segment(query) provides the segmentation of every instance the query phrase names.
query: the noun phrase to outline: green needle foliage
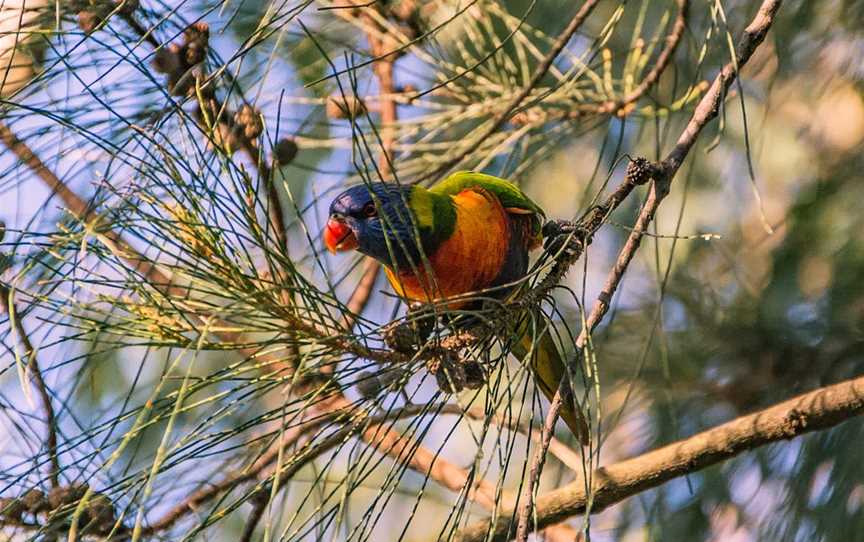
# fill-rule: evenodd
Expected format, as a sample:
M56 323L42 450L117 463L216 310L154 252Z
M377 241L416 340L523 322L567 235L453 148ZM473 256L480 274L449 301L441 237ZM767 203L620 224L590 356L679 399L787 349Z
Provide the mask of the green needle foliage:
M623 182L628 157L662 158L668 153L757 8L749 2L600 1L571 36L563 33L584 2L519 0L332 2L160 0L0 0L0 276L0 539L17 540L427 540L450 539L481 518L496 517L523 497L549 405L535 387L527 362L508 355L525 319L536 343L548 331L572 362L571 386L592 427L592 442L582 450L560 422L539 480L538 495L611 464L811 389L862 375L863 254L860 204L864 115L861 6L851 0L827 4L787 0L774 26L690 154L611 303L611 310L580 353L574 346L616 256L630 232L648 189L638 188L608 215L568 275L554 274L567 249L555 244L537 258L514 300L490 299L470 315L437 307L410 313L379 276L369 287L369 263L357 255L327 255L320 238L329 203L344 186L361 182L430 183L454 169L477 169L517 181L554 219L582 220ZM630 498L597 515L576 516L546 531L547 539L659 539L844 540L864 523L864 488L856 444L862 424L853 420L835 429L759 450ZM407 349L393 342L397 333L408 333Z

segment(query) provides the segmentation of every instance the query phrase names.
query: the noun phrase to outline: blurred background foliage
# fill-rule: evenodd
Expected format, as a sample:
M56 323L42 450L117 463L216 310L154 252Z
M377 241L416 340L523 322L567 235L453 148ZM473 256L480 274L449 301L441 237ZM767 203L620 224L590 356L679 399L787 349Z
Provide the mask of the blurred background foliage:
M651 67L677 13L672 0L602 1L510 122L492 135L485 131L526 83L578 6L566 1L380 2L365 17L334 3L251 0L221 2L144 0L130 12L106 3L0 0L1 121L97 213L99 218L74 210L7 146L0 155L0 219L5 223L0 276L18 306L0 319L0 498L15 499L34 488L49 493L45 428L14 323L22 322L36 347L58 420L61 485L84 484L112 500L117 529L145 526L144 538L239 540L264 478L240 483L162 531L145 531L188 495L254 465L336 387L359 412L386 412L407 404L393 389L362 392L363 381L403 373L291 327L297 319L374 349L381 345L381 326L401 310L381 278L352 336L338 326L364 266L359 259L321 255L319 234L330 198L340 186L380 176L382 144L392 151L394 177L407 183L453 161L518 181L552 218L577 218L604 189L622 179L626 155L660 158L671 148L696 102L758 6L747 1L692 1L681 46L656 86L621 115L599 113L596 108L631 91ZM864 5L854 0L786 0L771 31L681 171L595 339L602 420L599 463L629 457L814 388L864 372L864 213ZM832 430L764 448L627 500L592 519L588 533L593 540L847 540L864 525L864 467L859 457L862 423L854 419ZM379 452L354 435L308 463L301 462L305 444L284 451L284 464L301 466L265 512L256 536L272 539L434 540L488 512L398 459ZM543 408L511 359L480 393L443 394L422 367L404 372L412 402L427 404L423 414L388 425L501 490L518 490L529 445L523 436L438 410L442 403L493 407L512 421L540 423ZM559 327L579 330L579 300L590 307L638 211L638 198L631 198L606 225L556 297ZM405 52L393 61L398 122L381 126L382 88L372 68L370 37ZM115 231L184 290L166 294L107 233ZM265 192L270 174L281 199L288 234L284 248L274 239ZM40 527L6 526L9 540L52 539L43 512L29 519ZM575 478L563 462L551 457L540 491ZM307 440L321 443L338 429L330 423ZM209 24L205 41L187 29L200 21ZM23 5L36 15L13 19Z

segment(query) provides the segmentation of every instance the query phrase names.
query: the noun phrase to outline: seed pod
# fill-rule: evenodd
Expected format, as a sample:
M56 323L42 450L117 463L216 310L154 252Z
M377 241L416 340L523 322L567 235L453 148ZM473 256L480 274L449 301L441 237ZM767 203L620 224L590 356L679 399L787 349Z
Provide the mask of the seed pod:
M56 510L66 505L76 502L82 498L89 488L85 483L80 485L60 486L51 489L47 498L48 504L51 510Z
M366 107L362 100L353 96L349 96L333 95L328 98L325 107L328 118L334 119L342 119L358 117L365 112Z
M24 505L20 500L12 498L0 498L0 518L5 518L14 521L20 521L23 514L26 509Z
M655 164L644 158L640 157L630 161L627 167L625 178L630 182L637 185L644 184L653 178L657 177L659 173L659 169Z
M204 61L209 45L209 27L206 23L200 22L194 24L187 28L184 34L185 35L184 60L189 67Z
M242 127L243 134L247 140L251 140L256 139L263 132L263 125L260 114L257 110L248 104L243 104L234 116L234 120L238 127Z
M385 391L392 388L402 377L404 373L400 370L384 370L376 372L369 371L365 371L358 373L356 383L358 391L364 398L372 398Z
M364 371L359 373L358 372L356 384L358 392L365 398L372 398L378 395L384 388L380 380L375 373L368 371Z
M448 350L442 350L435 356L427 361L427 370L435 376L439 389L446 393L457 393L463 390L466 384L466 378L465 367L461 362L457 354Z
M45 494L39 489L34 488L27 491L20 499L21 502L27 511L34 514L44 511L50 510Z
M167 47L157 50L152 61L152 66L157 72L165 74L173 74L179 71L181 66L180 57L180 48L177 44L172 44Z
M296 156L298 152L298 147L295 141L289 137L285 137L278 141L274 148L274 156L276 163L280 166L284 166L290 164Z
M463 365L465 374L465 387L468 389L478 389L486 383L486 375L480 363L475 360L471 359L465 361Z
M417 345L416 334L411 325L407 322L398 321L386 326L383 332L383 338L386 345L394 351L409 355L416 351Z
M110 532L116 520L116 516L113 503L106 495L99 493L94 493L90 498L85 511L90 530L100 534Z
M384 328L383 337L385 342L392 350L409 355L420 349L425 343L434 329L436 322L436 315L424 305L415 303L409 306L409 310L405 320L394 322Z

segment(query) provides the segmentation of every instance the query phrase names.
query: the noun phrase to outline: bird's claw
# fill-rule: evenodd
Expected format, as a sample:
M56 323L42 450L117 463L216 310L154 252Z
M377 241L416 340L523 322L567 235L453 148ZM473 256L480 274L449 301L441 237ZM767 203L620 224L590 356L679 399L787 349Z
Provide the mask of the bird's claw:
M584 229L580 223L564 220L550 220L545 223L542 229L544 249L546 252L555 253L559 252L562 248L574 248L574 243L581 243L585 235ZM567 242L567 247L564 246Z

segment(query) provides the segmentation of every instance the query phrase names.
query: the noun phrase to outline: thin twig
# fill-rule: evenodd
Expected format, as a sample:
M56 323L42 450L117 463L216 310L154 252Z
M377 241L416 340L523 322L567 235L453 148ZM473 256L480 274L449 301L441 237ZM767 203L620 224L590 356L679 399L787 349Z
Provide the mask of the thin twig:
M665 39L665 46L658 56L652 68L641 81L639 85L628 94L619 99L611 99L597 103L588 103L576 104L566 110L554 111L536 111L529 109L520 114L514 116L511 122L515 125L520 125L539 118L544 122L565 119L574 120L590 115L610 115L622 117L631 114L635 109L635 104L654 87L668 67L680 43L686 29L690 0L677 0L678 12L673 23L672 29ZM693 90L691 95L695 97L697 92L705 91L702 83Z
M461 491L470 479L466 470L450 463L392 430L385 432L364 432L364 437L374 446L403 460L410 454L409 465L455 491ZM59 195L71 213L83 222L97 222L101 218L95 207L80 197L44 165L28 145L19 139L6 126L0 125L0 136L15 155ZM260 462L260 467L228 480L205 492L194 494L179 507L174 509L161 520L145 530L150 532L170 526L181 517L213 497L244 481L252 480L275 459L277 454L273 453L270 461ZM158 289L169 294L174 292L170 279L137 252L117 234L110 232L99 234L115 245L113 253L131 264ZM395 100L390 99L388 108L382 105L382 170L390 176L390 166L396 108ZM480 479L468 496L490 509L495 505L494 486ZM376 73L381 79L381 96L393 96L392 61L379 63ZM368 271L363 275L371 280L361 282L359 295L349 304L359 313L374 283L374 276ZM241 146L260 167L265 167L250 140L241 141ZM314 334L321 333L314 325L292 321L295 329L307 332L315 328ZM383 359L367 349L362 348L354 353L370 359ZM353 340L340 337L330 337L334 344L341 349ZM222 111L221 103L213 101L211 110ZM254 531L256 521L249 521L247 528L250 532ZM261 177L269 178L269 169ZM277 235L284 229L276 227ZM274 209L275 198L269 208ZM291 473L281 473L287 477Z
M551 48L533 74L532 78L493 120L491 126L480 136L474 139L472 145L460 152L457 156L441 165L430 173L420 178L418 182L435 178L445 173L455 166L472 153L491 136L501 128L532 91L537 86L569 42L596 6L599 0L586 0L567 26L558 37Z
M60 197L66 207L75 218L83 222L98 222L101 218L92 207L73 191L48 168L26 143L21 140L4 124L0 122L0 138L12 152ZM165 295L184 296L185 289L172 285L170 279L154 264L130 245L117 233L97 227L99 237L117 257L128 263L159 291ZM333 335L319 328L314 322L306 321L292 313L284 315L287 325L290 329L308 334L340 350L375 361L393 363L405 362L405 356L384 350L367 348L352 338L341 335ZM237 333L228 331L213 332L227 342L237 341Z
M338 404L334 404L329 401L316 404L314 409L309 409L307 413L308 421L288 430L282 440L281 445L270 449L258 459L251 467L229 475L219 482L207 486L191 494L182 502L173 507L145 529L144 534L150 534L168 529L187 514L196 510L218 496L242 484L258 480L262 473L278 459L280 452L294 445L302 437L315 431L347 413L344 409L348 405L347 400L340 396L336 400ZM316 416L316 412L320 409L320 415ZM319 450L319 454L327 450Z
M0 138L21 161L26 165L62 199L67 209L79 220L99 220L95 210L73 191L50 170L44 164L26 143L17 138L9 128L0 122ZM350 337L342 335L331 335L311 322L300 319L291 313L285 316L286 324L290 329L315 336L323 343L327 343L337 350L352 353L357 356L383 363L398 363L407 361L403 355L383 350L369 349ZM229 479L191 495L179 505L173 508L161 519L144 530L145 534L167 529L182 517L206 502L243 482L252 480L271 462L261 462L260 468ZM118 234L108 231L102 233L103 239L115 255L133 265L154 287L167 295L176 294L178 289L172 286L168 278L154 265L150 263ZM467 478L463 470L439 457L437 467L430 473L430 477L441 476L451 481ZM429 472L434 456L431 452L427 456L412 463L412 467L421 469L421 473ZM399 442L392 429L377 437L383 443ZM215 334L227 341L237 340L233 333L222 331ZM404 443L393 453L405 453L401 450L415 448ZM279 450L271 450L269 458L275 459ZM293 471L288 471L283 478L287 478ZM325 446L319 453L327 451Z
M314 404L314 410L308 411L309 421L287 431L279 446L268 450L248 469L229 475L225 479L194 492L145 529L145 534L151 534L169 529L186 515L198 509L210 501L242 484L257 481L266 481L265 473L278 459L280 452L296 444L299 440L316 432L329 423L335 422L351 411L351 406L343 396L339 396L330 401ZM455 492L461 492L470 479L466 470L435 454L423 447L417 447L414 441L389 429L382 432L384 421L400 417L411 417L427 409L426 405L416 405L370 420L368 428L363 431L362 437L382 452L403 460L414 450L408 465L419 473L426 475L443 486ZM481 479L475 483L467 498L492 511L497 504L495 486ZM261 517L258 508L267 504L266 491L262 487L253 501L253 510L247 518L245 530L251 535ZM485 413L480 409L463 410L458 404L446 404L440 410L439 415L464 415L476 419L485 419ZM573 463L575 452L564 444L553 440L556 453L564 462ZM491 421L505 428L529 434L526 427L517 423L509 423L500 416L494 416ZM546 532L554 536L565 538L572 531L564 525ZM317 448L315 455L304 457L306 463L326 452L333 447L326 446ZM504 495L504 501L513 503L513 498ZM530 438L540 438L532 433Z
M347 310L342 319L342 327L348 331L352 328L356 320L357 315L361 314L371 297L376 282L380 272L380 263L371 258L365 257L363 263L363 272L360 279L346 304Z
M717 114L721 103L738 72L749 60L755 50L764 39L783 0L764 0L752 22L745 30L737 48L736 59L726 64L701 100L675 146L662 163L657 166L648 196L634 227L608 276L603 289L595 302L583 328L576 340L577 351L583 351L588 337L605 315L624 274L640 245L644 233L654 217L660 204L669 192L671 182L702 130ZM567 388L567 379L563 379L550 405L545 421L542 443L533 460L530 477L520 509L517 532L517 540L524 541L528 535L534 488L538 483L549 439L553 431Z
M0 283L0 305L6 313L14 329L19 341L23 345L28 362L28 367L40 397L47 427L45 441L45 446L49 456L50 464L48 476L52 487L59 487L60 464L58 454L58 444L56 416L51 401L49 389L43 377L35 350L24 327L20 313L18 312L12 299L12 291L6 286Z
M667 68L682 38L686 28L689 5L689 0L677 0L678 12L671 31L666 38L666 45L658 57L656 62L649 73L644 77L638 86L621 100L611 100L603 104L597 109L598 113L616 114L620 112L627 112L628 108L637 101L653 87Z
M381 150L378 167L383 180L389 180L393 174L392 167L395 138L395 125L398 120L398 112L394 81L395 55L385 55L386 47L384 40L371 32L367 32L367 37L373 57L379 58L373 63L373 70L378 82L378 108L381 124ZM362 313L371 297L374 285L380 273L380 262L365 256L363 274L351 295L347 304L348 312L344 315L342 324L344 329L351 329L356 321L356 316ZM371 24L375 24L374 18L361 9L360 16L368 19ZM344 16L350 18L355 16L346 11Z
M261 494L257 498L252 500L253 508L247 517L243 532L238 542L251 542L253 536L258 524L263 516L269 502L267 495Z
M278 479L271 477L260 478L263 473L278 457L279 449L270 450L249 469L197 492L170 510L158 520L145 529L144 534L150 534L164 530L172 526L183 517L219 495L243 483L258 481L257 485L247 493L246 498L254 502L262 497L265 502L273 483L283 486L294 474L311 461L341 444L348 437L359 433L369 445L399 461L405 461L413 469L432 478L453 491L462 491L470 479L466 471L427 449L418 445L415 441L383 426L384 422L399 418L414 416L427 409L429 405L415 405L389 413L371 417L357 416L334 432L306 444L278 473ZM292 446L301 435L313 431L351 411L351 406L346 399L341 397L328 407L329 414L315 419L283 441L282 447ZM495 486L480 478L469 492L469 497L490 510L495 506ZM247 529L254 530L254 526L247 522ZM448 405L454 412L458 405Z
M337 431L307 446L291 459L279 474L281 487L301 467L340 444L346 437L358 433L372 446L381 452L402 460L407 460L412 468L422 474L426 474L451 490L461 491L469 479L467 472L443 458L422 447L418 447L413 440L383 426L384 421L414 416L428 409L428 405L413 405L390 413L368 418L365 425L358 422L346 423ZM324 403L320 402L315 405L315 410L321 413L318 417L309 412L313 417L307 422L291 429L281 441L280 446L270 449L249 468L229 476L225 479L193 493L144 530L145 534L150 534L168 529L183 517L220 495L242 484L256 481L260 484L247 495L250 499L266 497L273 481L264 474L278 459L280 452L296 444L300 438L311 434L330 423L338 422L353 411L351 403L341 394ZM490 510L495 506L495 488L490 483L480 480L469 497ZM444 405L442 413L461 414L461 408L457 405ZM255 527L247 519L247 530Z
M382 123L381 136L381 155L379 161L379 169L383 180L387 180L393 173L391 168L394 139L394 126L398 118L397 104L394 98L394 84L393 73L396 56L383 56L372 65L379 87L378 109ZM361 314L372 296L374 285L380 272L380 265L376 260L366 257L364 264L364 271L347 304L348 310L341 320L342 328L349 331L353 328L357 315ZM247 519L242 540L249 540L254 532L269 501L268 497L262 494L254 500L254 507ZM383 40L368 32L367 36L373 56L381 56L385 48ZM272 181L268 185L273 202L279 203ZM367 13L362 16L371 18ZM387 433L394 433L391 429ZM348 401L342 396L343 401Z
M17 137L11 129L4 123L0 122L0 139L12 152L16 157L30 169L57 195L61 198L67 210L77 219L83 223L98 221L98 217L95 213L95 209L73 191L51 171L25 142ZM107 245L114 250L116 254L153 283L159 285L168 286L168 292L172 291L168 277L142 255L136 251L118 234L109 231L101 232Z

